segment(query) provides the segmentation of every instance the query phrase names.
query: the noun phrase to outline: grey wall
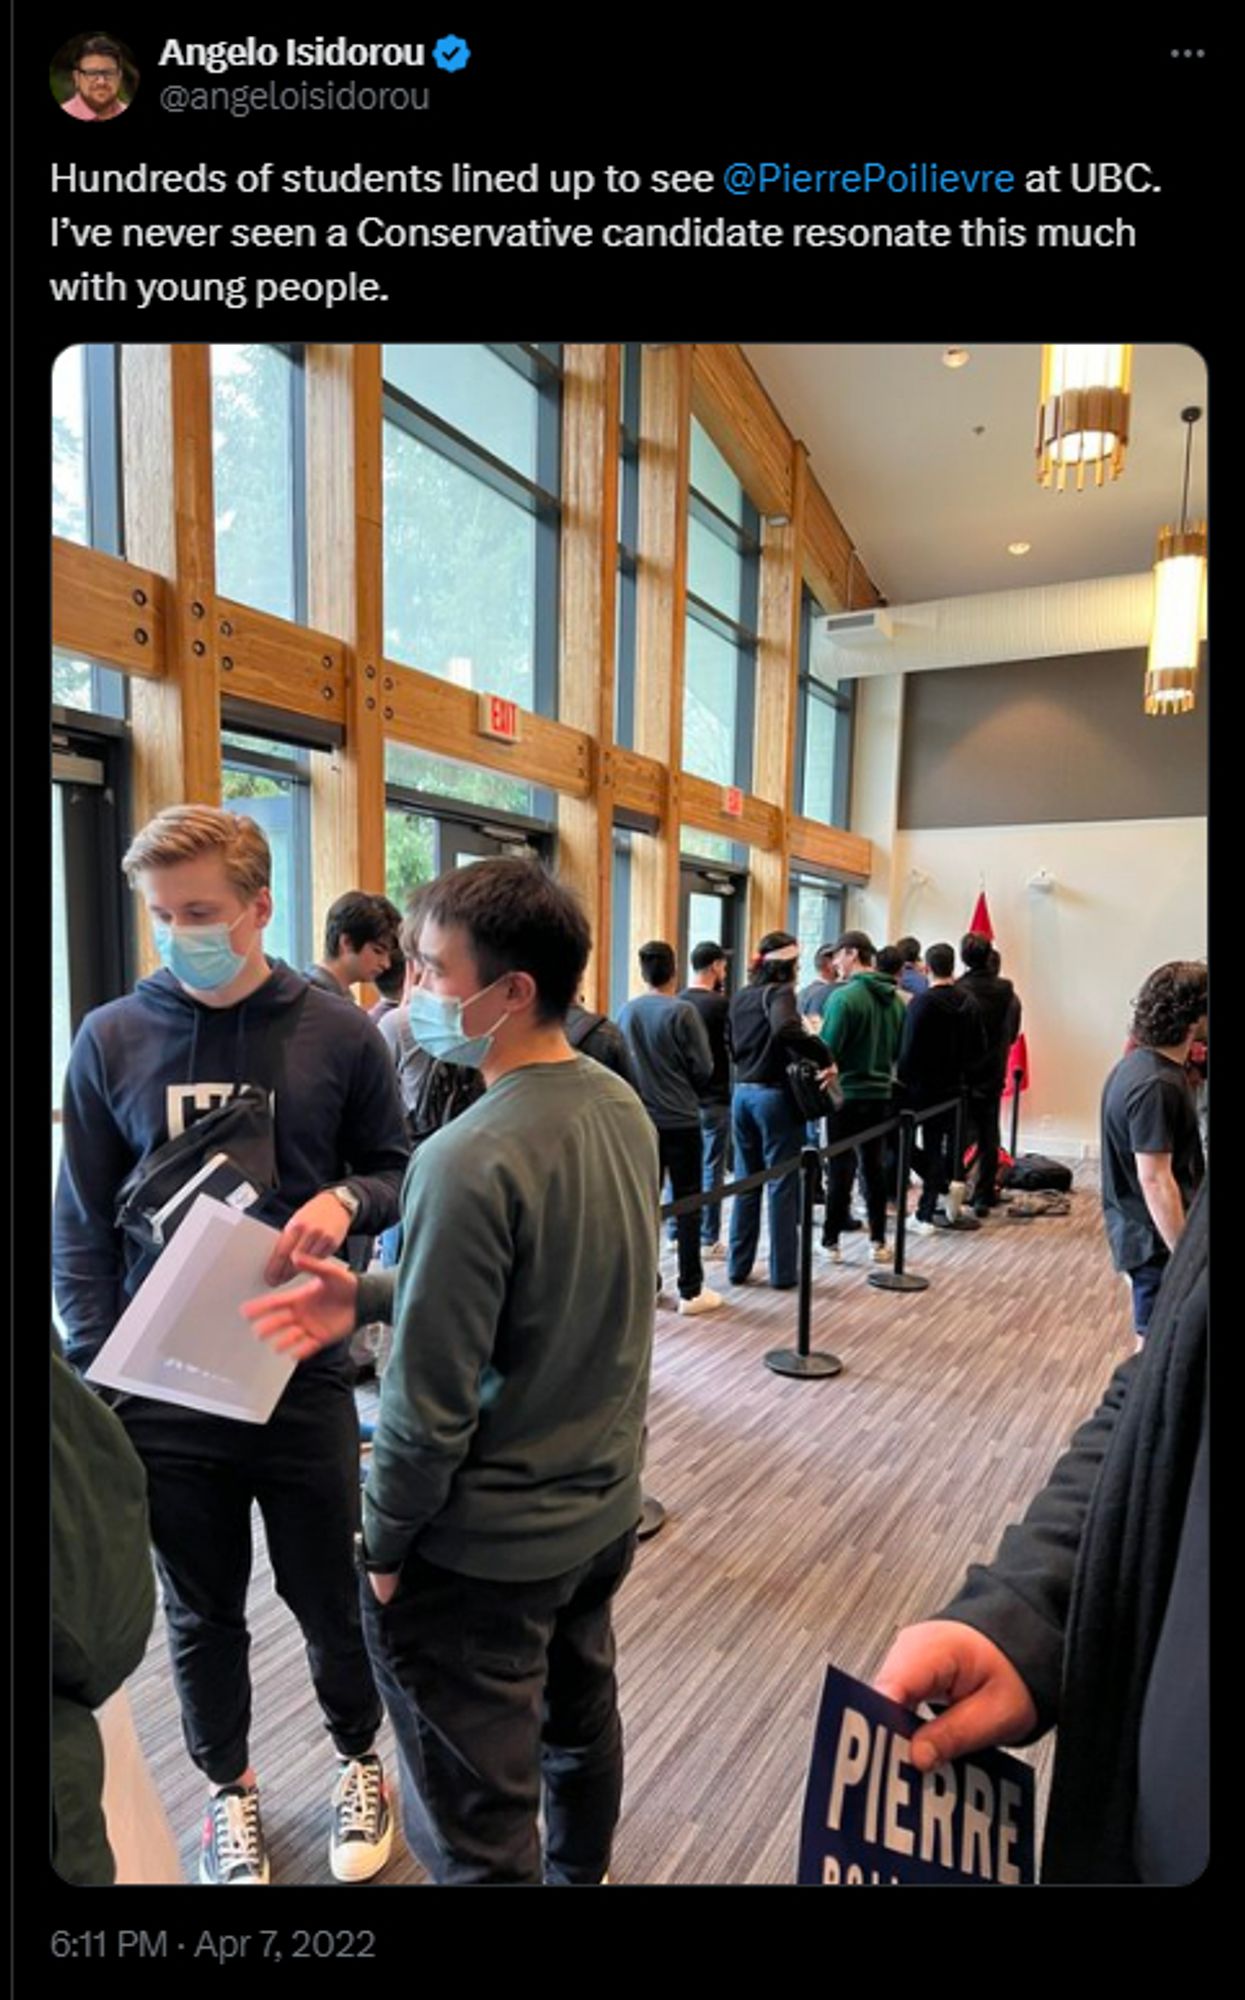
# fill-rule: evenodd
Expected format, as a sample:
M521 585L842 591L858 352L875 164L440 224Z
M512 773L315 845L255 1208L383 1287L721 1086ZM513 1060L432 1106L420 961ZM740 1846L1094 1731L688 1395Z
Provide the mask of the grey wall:
M904 829L1196 816L1207 811L1207 681L1204 650L1196 708L1184 717L1148 717L1141 706L1146 653L1140 649L909 674L906 678L898 823Z

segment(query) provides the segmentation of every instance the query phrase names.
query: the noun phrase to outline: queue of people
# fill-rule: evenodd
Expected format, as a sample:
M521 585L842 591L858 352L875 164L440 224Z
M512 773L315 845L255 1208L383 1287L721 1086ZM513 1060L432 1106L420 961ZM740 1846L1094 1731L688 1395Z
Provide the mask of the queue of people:
M157 1157L165 1174L204 1118L249 1120L252 1214L277 1232L265 1279L275 1288L245 1308L257 1335L298 1363L269 1423L249 1426L174 1404L105 1392L131 1510L143 1484L187 1751L207 1784L199 1879L214 1886L263 1885L271 1877L250 1735L247 1605L253 1502L262 1510L276 1587L297 1618L336 1762L328 1783L329 1864L338 1881L371 1880L392 1853L395 1815L375 1744L384 1703L399 1746L405 1839L436 1883L590 1885L606 1881L623 1786L611 1610L637 1541L663 1178L678 1201L797 1158L807 1129L787 1071L802 1062L835 1097L828 1134L859 1142L830 1161L822 1245L836 1263L860 1167L873 1262L890 1258L881 1138L897 1094L918 1113L965 1089L974 1107L978 1207L990 1209L1001 1068L1020 1007L976 933L962 940L960 981L950 945L883 947L850 930L818 954L816 985L798 989L799 941L779 930L760 939L739 992L725 999L728 954L713 940L697 945L682 989L674 949L655 939L639 953L643 989L613 1024L580 1004L591 934L575 897L534 861L502 857L448 872L399 913L382 898L345 897L333 909L322 962L305 978L263 953L272 902L267 841L251 819L189 805L161 812L131 843L123 867L146 904L162 969L83 1021L69 1059L53 1272L70 1365L85 1368L153 1266L159 1249L126 1228L127 1198ZM1201 1167L1172 1080L1205 1016L1205 968L1164 968L1146 984L1127 1055L1104 1099L1104 1190L1113 1244L1149 1317L1166 1271L1196 1283L1202 1265L1173 1253ZM940 1692L953 1706L917 1739L929 1761L962 1743L1009 1740L1049 1718L1061 1640L1053 1625L988 1725L972 1695L1011 1651L1018 1560L1044 1536L1041 1501L1029 1529L940 1621L986 1634L950 1686L939 1682L940 1639L902 1638L881 1683L911 1703ZM57 1865L74 1880L109 1880L87 1757L74 1787L57 1789ZM348 1340L375 1320L394 1329L363 1497ZM719 1310L703 1268L720 1253L720 1204L676 1217L680 1313ZM922 1120L920 1232L964 1199L950 1120ZM769 1284L797 1284L798 1179L794 1171L767 1186ZM750 1281L760 1241L761 1189L733 1198L725 1258L731 1285ZM1172 1670L1157 1598L1127 1728L1139 1730ZM1190 1844L1158 1829L1162 1779L1151 1776L1143 1863L1164 1871ZM337 1003L356 981L384 977L390 990L379 1023ZM1202 1488L1166 1473L1163 1521L1179 1526ZM1201 1348L1183 1296L1152 1323ZM112 1656L96 1678L76 1661L69 1699L116 1682ZM352 1266L346 1242L364 1234L388 1245L367 1270ZM1080 1565L1099 1588L1112 1558L1101 1537ZM1110 1391L1111 1422L1142 1396L1127 1380ZM1085 1617L1066 1631L1083 1662L1096 1640ZM1065 1760L1067 1799L1086 1796L1074 1751ZM113 1648L123 1673L144 1613ZM1091 1484L1097 1445L1084 1444L1076 1477ZM1136 1228L1139 1198L1161 1241ZM1111 1866L1128 1844L1112 1821ZM1059 1577L1077 1564L1064 1540Z

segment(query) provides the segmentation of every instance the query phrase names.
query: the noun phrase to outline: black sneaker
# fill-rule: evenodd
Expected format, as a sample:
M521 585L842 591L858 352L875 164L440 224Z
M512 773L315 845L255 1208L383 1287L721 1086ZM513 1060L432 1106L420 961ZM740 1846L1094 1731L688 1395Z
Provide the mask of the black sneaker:
M262 1829L257 1787L238 1784L224 1787L210 1798L205 1816L199 1866L200 1883L218 1886L267 1885L270 1878L269 1862Z
M330 1843L330 1864L334 1877L341 1882L359 1882L371 1879L389 1861L393 1837L393 1819L381 1759L373 1752L342 1762L332 1797L332 1827Z

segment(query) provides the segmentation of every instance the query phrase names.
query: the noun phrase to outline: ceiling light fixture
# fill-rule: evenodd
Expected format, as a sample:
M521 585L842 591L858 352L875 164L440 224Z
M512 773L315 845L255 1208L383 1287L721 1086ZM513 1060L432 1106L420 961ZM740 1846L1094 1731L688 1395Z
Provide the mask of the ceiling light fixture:
M1031 549L1031 544L1026 541L1016 541L1007 545L1008 553L1015 557L1021 557L1028 554Z
M1108 467L1113 480L1122 472L1129 437L1131 345L1047 345L1043 347L1036 445L1038 483L1063 491L1072 471L1077 491L1083 490L1087 470L1092 468L1094 485L1102 486Z
M1159 531L1154 572L1155 591L1151 637L1145 680L1144 709L1150 715L1174 715L1194 709L1207 568L1207 534L1205 521L1189 523L1187 516L1193 428L1203 413L1199 407L1190 406L1181 411L1181 421L1187 426L1180 527L1165 526Z
M968 363L971 357L968 349L961 347L951 347L945 350L941 358L944 366L953 370L961 368Z

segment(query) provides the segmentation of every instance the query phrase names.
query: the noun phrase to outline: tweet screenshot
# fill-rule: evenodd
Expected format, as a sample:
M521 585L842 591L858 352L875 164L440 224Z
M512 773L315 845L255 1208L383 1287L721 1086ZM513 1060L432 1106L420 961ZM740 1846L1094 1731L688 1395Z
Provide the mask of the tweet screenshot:
M549 15L448 12L49 19L13 32L15 426L12 933L24 941L31 864L47 885L52 971L49 1251L16 1249L24 1329L51 1307L50 1394L21 1409L17 1783L39 1807L14 1861L17 1950L66 1990L390 1977L462 1931L415 1887L571 1886L619 1890L1205 1883L1214 1872L1209 1806L1207 1380L1210 370L1220 304L1206 146L1222 119L1223 47L1124 24ZM21 1060L14 1145L42 1129L44 1060ZM552 1905L505 1906L524 1939L593 1925ZM51 728L51 831L32 747ZM196 1891L267 1886L240 1907ZM36 486L50 465L50 557ZM738 1892L713 1912L748 1934Z

